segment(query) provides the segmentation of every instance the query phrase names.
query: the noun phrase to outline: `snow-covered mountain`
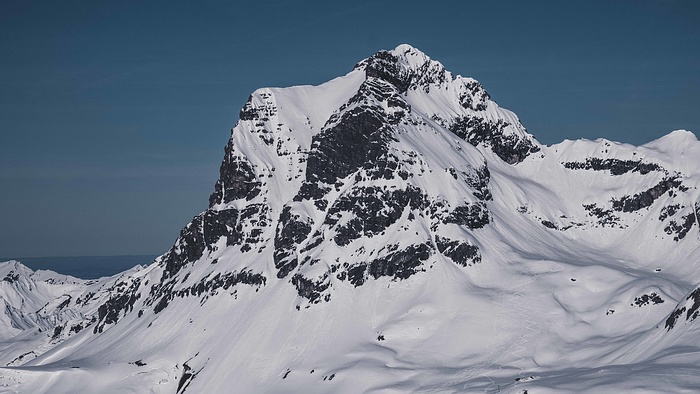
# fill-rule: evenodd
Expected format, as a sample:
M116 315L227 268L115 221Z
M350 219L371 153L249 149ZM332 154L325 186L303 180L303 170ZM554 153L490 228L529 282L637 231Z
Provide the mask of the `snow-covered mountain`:
M700 389L700 286L700 143L690 131L676 131L640 147L603 140L566 141L550 147L539 144L513 113L497 105L476 80L455 75L414 47L402 45L359 62L348 74L321 85L258 89L251 95L231 133L209 208L186 225L173 247L149 266L91 282L44 272L33 272L15 261L0 265L0 294L6 305L0 324L0 378L1 390L25 392L152 392L156 393L267 392L580 392L679 391Z

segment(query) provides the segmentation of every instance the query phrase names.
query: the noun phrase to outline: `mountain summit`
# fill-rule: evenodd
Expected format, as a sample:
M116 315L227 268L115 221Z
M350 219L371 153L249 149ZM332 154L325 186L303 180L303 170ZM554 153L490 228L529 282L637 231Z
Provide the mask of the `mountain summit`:
M208 209L185 226L172 248L147 267L91 282L30 270L16 262L4 263L0 294L7 303L2 334L0 385L21 392L307 392L447 392L629 391L644 387L652 391L674 391L700 387L697 315L700 308L700 144L692 133L681 130L639 147L602 140L565 141L552 147L539 144L513 113L497 105L477 80L453 74L418 50L405 44L362 60L348 74L318 86L258 89L248 98L231 133Z

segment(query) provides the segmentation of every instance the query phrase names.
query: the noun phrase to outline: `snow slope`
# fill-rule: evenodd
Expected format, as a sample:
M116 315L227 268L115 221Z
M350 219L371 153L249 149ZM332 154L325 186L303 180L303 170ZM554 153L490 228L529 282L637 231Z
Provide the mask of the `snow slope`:
M91 282L31 271L16 262L3 263L0 295L9 306L2 317L0 388L22 392L423 392L676 392L700 388L697 312L700 307L700 191L700 143L690 131L677 131L640 147L603 140L566 141L549 147L539 144L513 113L497 105L477 81L450 73L439 63L407 44L362 60L347 74L321 85L256 90L241 111L226 149L209 208L186 225L173 247L148 267Z

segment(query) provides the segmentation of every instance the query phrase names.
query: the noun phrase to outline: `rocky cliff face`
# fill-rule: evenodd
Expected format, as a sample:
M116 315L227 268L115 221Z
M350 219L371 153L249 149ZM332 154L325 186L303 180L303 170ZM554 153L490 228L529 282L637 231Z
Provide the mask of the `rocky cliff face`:
M5 384L42 392L41 371L58 371L54 387L98 391L126 389L174 392L222 392L235 386L243 392L305 391L315 392L402 389L449 391L563 387L574 382L601 389L638 387L629 377L591 376L591 368L615 363L639 339L656 333L655 325L666 323L667 332L678 331L681 314L688 314L686 332L696 317L697 299L690 291L699 283L700 144L692 133L680 131L641 147L605 141L567 141L550 147L539 144L513 113L498 106L478 81L453 74L415 48L403 45L362 60L346 75L321 85L258 90L249 97L231 134L208 209L184 227L172 248L147 268L88 284L80 283L43 309L54 319L16 318L27 323L6 336L35 338L7 347L0 361L20 368L6 371ZM664 369L652 360L657 348L624 361ZM72 379L73 374L88 376L107 376L101 381ZM4 281L18 284L24 275L12 273ZM30 316L13 303L12 316ZM563 368L573 371L564 377L554 372Z
M297 133L312 134L302 146L293 134L297 126L279 112L279 98L274 91L262 90L253 94L240 112L240 122L226 148L219 179L210 200L210 209L193 220L183 231L175 246L164 257L165 270L160 283L154 287L147 303L164 306L176 290L173 277L183 266L212 253L219 240L225 239L225 247L240 247L243 254L271 246L276 278L290 278L299 295L312 302L328 301L333 288L331 278L358 286L383 276L402 280L422 271L430 256L441 254L465 267L481 260L478 245L468 237L456 239L444 230L453 227L468 234L489 224L490 215L486 202L490 199L488 162L472 146L484 146L508 164L516 164L541 149L512 114L498 107L478 82L451 74L440 64L410 46L401 46L392 51L382 51L356 65L352 73L359 83L352 94L330 113L313 115L327 119L316 133L309 119ZM402 135L412 133L434 136L447 128L454 138L465 142L472 157L462 162L460 170L428 162L418 150L407 144ZM382 239L384 235L415 225L422 227L417 233L418 242L404 243L393 241L376 250L368 250L359 241L367 239ZM461 201L448 201L430 190L432 169L447 173L456 191L463 193ZM256 148L269 152L268 162L253 163L243 140L255 136ZM311 268L330 247L336 250L332 261L323 261L326 270ZM293 196L286 202L275 198L276 207L270 205L269 194L279 194L282 188ZM298 182L280 178L276 170L291 166ZM437 107L446 98L454 108ZM421 138L426 146L433 143L430 138ZM424 107L441 111L426 113ZM349 253L356 257L347 262ZM294 151L284 146L297 146Z

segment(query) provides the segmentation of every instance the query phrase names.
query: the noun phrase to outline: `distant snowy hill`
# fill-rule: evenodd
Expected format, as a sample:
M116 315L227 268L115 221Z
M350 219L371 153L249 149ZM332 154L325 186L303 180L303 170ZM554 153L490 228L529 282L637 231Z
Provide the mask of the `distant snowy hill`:
M692 132L678 130L640 147L603 140L577 140L544 147L527 131L515 114L499 106L476 80L455 75L412 46L402 45L360 61L348 74L321 85L258 89L251 95L231 133L209 208L186 225L173 247L148 267L89 282L46 272L33 272L16 261L0 264L0 297L5 303L0 332L0 391L39 392L267 393L386 392L675 392L700 389L700 203L700 143Z

